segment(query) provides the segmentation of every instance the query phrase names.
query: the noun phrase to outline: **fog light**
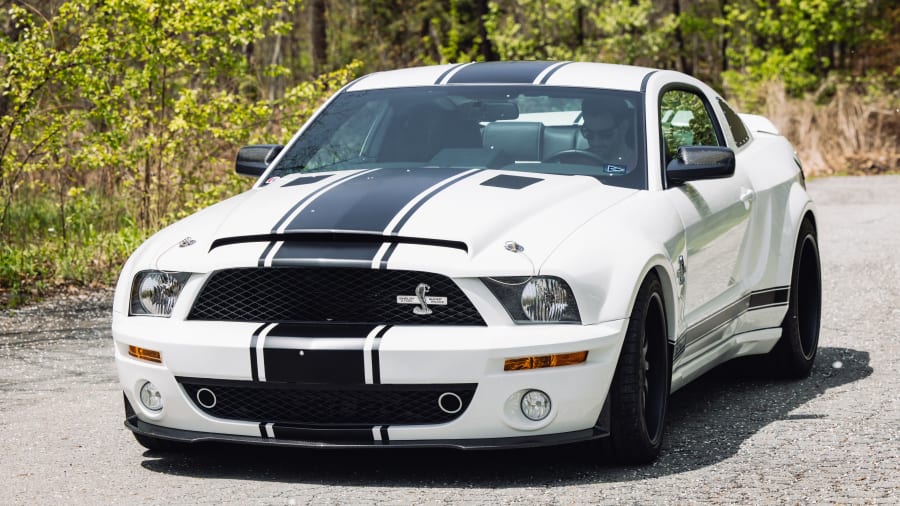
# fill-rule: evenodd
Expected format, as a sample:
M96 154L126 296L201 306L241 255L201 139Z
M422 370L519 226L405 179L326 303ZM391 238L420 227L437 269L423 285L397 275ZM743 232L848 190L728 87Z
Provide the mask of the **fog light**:
M142 404L148 409L152 411L160 411L163 407L163 402L161 393L151 382L145 382L140 389L140 399Z
M549 415L551 408L551 402L549 396L541 390L529 390L523 396L520 402L520 407L523 414L526 418L535 421L541 421Z

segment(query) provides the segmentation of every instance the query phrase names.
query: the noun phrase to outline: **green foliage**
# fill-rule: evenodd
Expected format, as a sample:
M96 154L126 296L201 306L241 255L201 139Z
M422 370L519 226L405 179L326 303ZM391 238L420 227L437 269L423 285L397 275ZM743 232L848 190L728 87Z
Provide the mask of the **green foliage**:
M356 61L318 79L291 87L281 96L259 101L259 91L270 76L290 76L290 70L276 65L251 65L245 49L265 38L284 33L291 27L281 19L299 0L276 0L262 5L246 0L193 0L179 3L165 0L110 0L101 3L73 0L62 5L50 20L13 5L0 24L13 27L0 35L0 163L0 304L64 283L109 282L122 261L145 236L169 222L246 188L249 182L233 174L233 158L240 145L286 140L324 99L355 77L361 65Z
M671 47L670 40L676 21L673 15L663 13L652 0L609 0L590 2L583 0L500 0L491 3L491 9L485 23L490 39L494 42L501 59L561 59L600 61L615 63L657 65L670 59Z
M790 93L797 95L816 88L831 71L849 68L853 60L854 49L866 42L882 40L888 28L877 15L879 8L876 2L865 0L780 0L772 2L765 0L727 4L721 23L729 29L736 43L728 47L727 56L733 62L732 67L724 76L727 84L742 99L752 101L762 82L782 80Z
M900 64L900 8L886 0L460 0L327 0L324 21L327 28L325 62L311 60L308 3L301 0L103 0L70 0L66 2L6 2L0 13L0 304L60 284L107 280L140 239L166 224L248 187L249 181L234 174L231 166L239 145L286 141L328 96L362 72L422 64L502 59L590 60L673 68L695 75L721 89L746 110L761 112L776 106L767 94L772 81L782 81L791 100L814 92L813 100L824 107L847 88L866 97L861 103L871 110L859 125L882 125L858 138L878 138L886 159L896 159L894 146ZM692 135L703 137L702 128L692 124ZM804 133L794 142L816 136Z

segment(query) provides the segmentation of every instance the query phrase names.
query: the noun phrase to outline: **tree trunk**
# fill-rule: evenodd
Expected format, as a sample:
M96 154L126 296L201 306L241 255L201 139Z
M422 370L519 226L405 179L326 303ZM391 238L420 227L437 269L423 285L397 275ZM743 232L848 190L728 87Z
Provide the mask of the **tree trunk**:
M679 56L680 70L685 73L691 75L693 74L693 66L690 60L687 58L684 39L681 27L681 15L680 0L672 0L672 6L674 15L676 19L675 37Z
M485 24L485 18L489 10L488 7L488 0L476 0L475 4L476 8L476 13L477 32L482 41L480 50L481 54L485 61L495 61L499 59L488 36Z
M318 74L323 73L327 65L327 52L326 7L325 0L311 0L309 10L310 14L309 23L313 68L314 74Z

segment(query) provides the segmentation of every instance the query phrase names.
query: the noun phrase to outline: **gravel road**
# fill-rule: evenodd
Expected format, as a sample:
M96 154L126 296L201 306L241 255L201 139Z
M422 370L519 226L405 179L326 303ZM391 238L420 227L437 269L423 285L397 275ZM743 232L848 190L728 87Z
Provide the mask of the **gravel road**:
M122 396L116 381L109 322L111 292L53 300L0 316L0 439L2 446L0 504L154 504L457 503L604 503L613 504L680 503L900 503L900 217L900 176L816 179L808 184L819 208L820 246L823 264L824 311L819 355L811 377L803 381L773 381L754 376L737 364L727 364L672 396L664 452L656 464L643 467L623 467L585 459L584 452L572 447L496 452L421 451L311 451L224 446L204 448L186 455L167 455L144 451L123 426Z

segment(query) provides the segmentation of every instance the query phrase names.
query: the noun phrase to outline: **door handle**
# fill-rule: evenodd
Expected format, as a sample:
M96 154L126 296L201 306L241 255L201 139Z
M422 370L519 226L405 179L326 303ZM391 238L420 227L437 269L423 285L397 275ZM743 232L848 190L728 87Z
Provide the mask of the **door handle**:
M751 203L755 200L755 193L752 189L746 188L741 189L740 197L739 197L742 202L749 205Z

